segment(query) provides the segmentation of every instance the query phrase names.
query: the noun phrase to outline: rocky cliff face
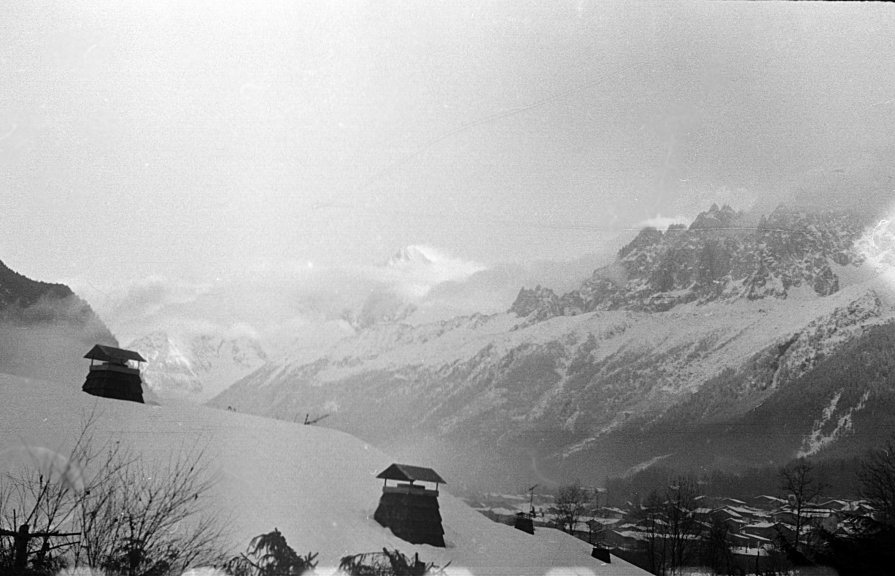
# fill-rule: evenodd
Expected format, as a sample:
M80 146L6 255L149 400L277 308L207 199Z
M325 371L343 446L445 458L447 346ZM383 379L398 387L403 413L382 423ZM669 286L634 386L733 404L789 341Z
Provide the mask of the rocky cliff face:
M704 303L719 300L785 298L794 291L806 290L825 297L839 290L838 267L861 265L862 258L853 245L864 228L858 218L842 212L812 212L781 208L753 223L728 207L714 207L699 215L689 227L674 225L664 232L651 228L643 229L634 240L620 250L616 262L595 272L580 288L560 296L537 290L537 297L524 288L511 310L521 316L529 316L538 321L554 316L618 309L659 311L690 302Z
M82 357L96 343L118 346L117 341L87 303L78 297L66 285L47 283L33 280L15 272L0 262L0 372L67 383L76 386L83 384L88 364Z
M864 427L878 424L879 416L868 416L871 410L895 399L883 367L857 382L832 367L861 361L847 350L873 350L874 342L895 332L895 297L885 280L855 281L855 271L865 269L854 241L861 233L859 222L844 213L779 210L751 224L731 209L714 207L687 228L647 229L620 251L616 263L595 272L580 288L559 297L548 288L523 289L509 312L491 316L475 316L416 327L397 324L369 329L338 344L313 363L270 362L214 399L213 404L294 420L298 414L329 414L325 425L340 428L408 457L430 462L463 480L511 484L535 480L598 479L662 457L663 464L692 467L734 467L780 462L803 453L822 454L869 441Z

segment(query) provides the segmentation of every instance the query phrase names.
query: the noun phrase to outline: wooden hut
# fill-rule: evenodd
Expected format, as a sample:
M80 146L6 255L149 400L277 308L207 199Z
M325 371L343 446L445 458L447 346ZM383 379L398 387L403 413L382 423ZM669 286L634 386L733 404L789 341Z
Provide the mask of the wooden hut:
M143 395L139 367L132 367L128 362L133 361L138 363L146 361L139 353L114 347L96 344L84 357L91 360L88 374L82 389L89 394L97 396L143 403Z
M394 534L405 541L415 544L429 544L435 546L444 547L444 534L438 501L438 486L447 483L433 469L402 464L392 464L376 477L384 480L382 496L373 518L383 526L391 529Z

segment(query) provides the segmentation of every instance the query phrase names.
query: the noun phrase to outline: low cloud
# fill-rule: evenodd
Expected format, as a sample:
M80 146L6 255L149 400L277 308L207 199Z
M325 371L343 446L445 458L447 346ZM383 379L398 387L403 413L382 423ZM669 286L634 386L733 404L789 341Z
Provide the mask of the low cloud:
M87 297L120 340L125 343L150 332L161 331L180 336L207 333L256 338L276 346L288 342L290 346L320 344L348 335L356 328L412 311L426 299L434 287L447 282L460 282L485 269L484 265L452 256L430 246L409 246L393 257L377 265L349 267L322 267L303 262L271 259L255 262L237 274L209 282L193 283L158 276L149 278L103 293L84 283L73 282L77 291Z
M837 166L819 168L806 172L792 185L788 198L783 202L802 208L841 209L855 212L869 221L892 217L892 198L895 193L895 171L892 167L893 150L885 150L876 155L852 162L844 162Z
M79 297L70 295L62 298L44 296L30 306L22 307L15 305L7 307L0 318L0 372L59 382L75 383L83 381L85 370L84 354L96 343L116 345L112 335Z
M874 267L877 271L890 274L895 273L895 220L887 218L881 220L873 226L869 227L860 238L856 241L855 246L868 264Z
M617 246L607 246L606 251L565 262L542 261L490 266L460 258L428 245L409 246L377 264L351 267L323 267L304 262L270 259L257 261L236 274L209 282L191 284L178 279L152 277L103 293L82 282L72 282L74 289L88 299L123 345L151 332L162 331L174 337L208 334L259 339L269 354L305 352L309 359L335 341L373 324L394 321L419 323L443 320L461 314L506 312L523 286L545 285L562 292L575 288L597 268L609 262Z
M634 226L639 229L649 227L655 228L663 231L673 224L678 224L689 225L693 219L681 215L675 216L665 216L657 213L654 217L648 218L639 222Z

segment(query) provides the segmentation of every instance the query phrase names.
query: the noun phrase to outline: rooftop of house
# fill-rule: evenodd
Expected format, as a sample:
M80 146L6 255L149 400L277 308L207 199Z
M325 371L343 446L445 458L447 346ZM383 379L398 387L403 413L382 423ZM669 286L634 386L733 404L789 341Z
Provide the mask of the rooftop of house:
M105 345L98 344L85 354L84 358L106 362L119 362L123 363L130 360L141 362L147 362L138 352Z
M430 482L438 484L446 484L446 482L434 469L410 465L393 463L387 468L378 474L377 478L389 480L403 481L412 483L416 481Z

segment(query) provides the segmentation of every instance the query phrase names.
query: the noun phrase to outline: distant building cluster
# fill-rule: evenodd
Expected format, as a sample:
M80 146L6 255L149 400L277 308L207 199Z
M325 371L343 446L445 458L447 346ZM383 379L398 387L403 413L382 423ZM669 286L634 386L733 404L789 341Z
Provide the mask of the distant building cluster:
M736 498L699 496L694 499L697 507L689 511L701 526L708 530L714 521L722 520L727 526L727 535L734 555L759 556L769 553L775 547L779 537L791 539L796 530L797 512L788 501L774 496L762 495L745 501ZM573 535L583 540L612 550L631 551L641 548L648 539L655 536L655 529L645 523L643 509L639 506L631 504L624 507L597 506L589 508L579 517L572 530ZM855 516L872 516L875 510L864 500L831 499L802 507L800 512L802 525L800 529L802 540L809 540L819 528L832 533L846 533L851 529L846 519ZM472 503L475 509L495 521L512 525L520 515L531 516L535 526L561 527L562 522L546 503L532 508L525 497L506 495L502 498L492 496L487 503Z

